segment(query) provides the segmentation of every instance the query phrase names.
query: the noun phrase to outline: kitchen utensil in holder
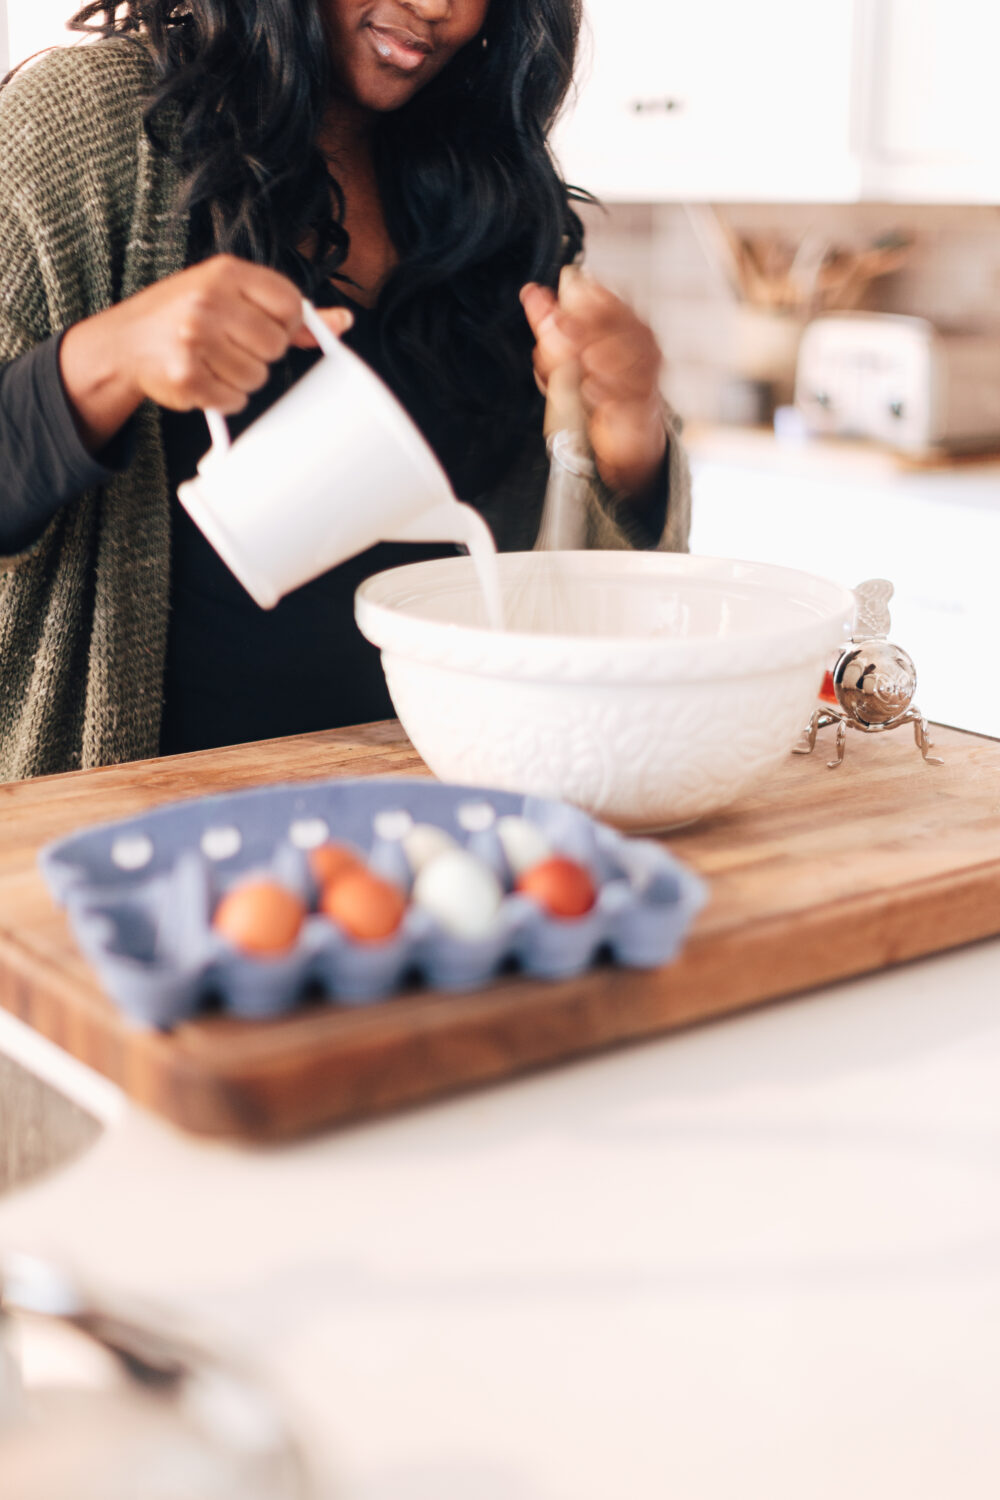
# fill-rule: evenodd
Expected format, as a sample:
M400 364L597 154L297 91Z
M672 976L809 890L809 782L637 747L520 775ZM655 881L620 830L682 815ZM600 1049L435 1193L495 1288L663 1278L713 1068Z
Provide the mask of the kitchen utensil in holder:
M887 639L891 624L888 604L894 593L893 585L886 579L872 579L857 585L854 629L851 641L842 648L821 694L826 705L814 712L794 753L809 754L814 749L819 731L835 724L837 729L835 758L827 763L832 770L843 764L848 729L879 733L913 723L916 746L929 764L942 764L941 758L928 754L933 745L927 720L913 701L917 684L916 667L907 652Z

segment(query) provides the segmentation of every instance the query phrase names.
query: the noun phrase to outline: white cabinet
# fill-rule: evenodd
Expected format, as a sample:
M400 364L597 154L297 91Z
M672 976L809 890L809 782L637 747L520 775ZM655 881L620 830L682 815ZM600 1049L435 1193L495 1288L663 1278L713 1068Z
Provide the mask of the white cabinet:
M1000 90L994 81L1000 50L1000 7L991 0L743 0L690 0L682 7L659 0L586 0L587 23L577 95L556 132L555 149L568 179L607 200L839 201L874 200L1000 203Z
M855 0L822 5L806 0L689 0L683 7L656 0L588 0L578 98L556 133L555 149L568 178L608 201L681 198L839 201L858 196L860 166L851 149L851 111L855 37Z
M898 201L1000 203L1000 91L996 82L1000 45L1000 9L990 0L866 0L859 132L864 146L863 193L866 198Z

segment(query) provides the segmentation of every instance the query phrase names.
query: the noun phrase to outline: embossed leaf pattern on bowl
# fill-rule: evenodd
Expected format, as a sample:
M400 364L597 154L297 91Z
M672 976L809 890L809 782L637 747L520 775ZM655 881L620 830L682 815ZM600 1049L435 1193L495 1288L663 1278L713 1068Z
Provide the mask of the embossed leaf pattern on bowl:
M363 632L380 647L389 689L400 721L432 771L444 780L563 798L628 830L661 829L712 813L741 796L789 753L814 704L831 653L840 645L853 611L853 595L836 584L782 568L673 554L566 553L566 587L578 579L581 592L565 634L490 633L479 626L469 559L424 562L376 576L358 591L357 615ZM520 587L518 569L532 567L529 554L499 559L508 587ZM585 634L590 599L604 635ZM622 634L609 634L617 618Z
M761 780L790 751L816 693L816 673L811 666L747 682L737 680L685 695L625 688L610 702L584 689L556 683L547 694L532 683L531 701L518 703L497 684L453 673L439 673L386 656L383 663L394 704L418 751L440 779L470 784L482 783L543 796L558 795L627 829L661 829L703 816L725 806Z

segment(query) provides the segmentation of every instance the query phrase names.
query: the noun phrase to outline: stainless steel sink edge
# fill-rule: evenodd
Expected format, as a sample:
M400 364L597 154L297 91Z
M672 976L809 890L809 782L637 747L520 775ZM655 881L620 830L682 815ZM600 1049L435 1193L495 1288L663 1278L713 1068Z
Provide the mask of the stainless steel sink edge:
M0 1012L0 1198L72 1162L94 1144L125 1107L118 1090L10 1016Z

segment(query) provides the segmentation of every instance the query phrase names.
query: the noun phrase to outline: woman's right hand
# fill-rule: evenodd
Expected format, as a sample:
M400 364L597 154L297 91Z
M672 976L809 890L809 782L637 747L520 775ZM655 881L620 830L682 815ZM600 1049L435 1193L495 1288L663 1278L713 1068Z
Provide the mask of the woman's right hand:
M313 347L316 341L302 323L302 295L290 280L276 271L228 255L219 255L154 284L117 305L70 328L61 343L60 364L64 385L83 441L93 453L105 445L146 398L177 412L214 407L229 416L245 408L250 394L266 385L270 364L284 356L290 346ZM321 315L337 336L351 326L352 316L346 309L329 309Z

